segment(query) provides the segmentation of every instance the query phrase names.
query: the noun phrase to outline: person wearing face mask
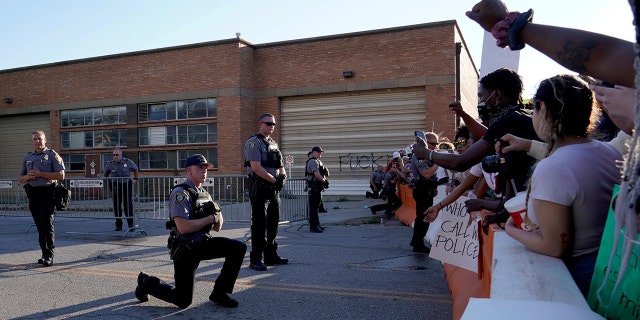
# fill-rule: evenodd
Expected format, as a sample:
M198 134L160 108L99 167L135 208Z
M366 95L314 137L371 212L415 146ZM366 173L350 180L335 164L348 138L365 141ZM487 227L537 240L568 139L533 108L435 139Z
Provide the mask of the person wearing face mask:
M464 120L472 135L482 137L461 154L438 153L428 149L424 140L418 138L414 148L414 154L420 159L427 159L444 168L456 171L463 171L480 162L485 156L494 155L494 143L501 137L508 133L534 140L539 140L534 130L530 115L524 108L522 101L522 82L520 77L515 71L505 68L501 68L484 76L479 82L478 89L478 110L482 123L478 123L469 116ZM501 183L506 189L505 200L519 191L524 190L529 176L530 170L536 160L522 151L511 154L510 178L503 175ZM450 109L458 113L461 108L459 101L450 104ZM495 212L502 208L500 203L497 208L485 208ZM511 180L513 180L517 190L512 190Z

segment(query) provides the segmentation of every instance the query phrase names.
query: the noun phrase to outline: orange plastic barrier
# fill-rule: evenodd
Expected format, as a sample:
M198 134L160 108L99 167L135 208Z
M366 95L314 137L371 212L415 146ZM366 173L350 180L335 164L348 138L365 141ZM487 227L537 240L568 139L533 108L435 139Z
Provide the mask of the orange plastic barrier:
M397 184L397 190L398 188L397 194L403 204L395 212L395 216L403 223L408 226L412 226L415 220L416 216L415 209L416 211L416 205L412 195L413 189L405 184Z
M478 273L473 272L463 268L444 263L444 272L453 300L452 314L454 320L461 318L471 297L480 298L489 298L490 294L491 276L491 267L493 252L493 243L494 233L503 230L495 226L491 226L487 235L480 231L479 238L481 246L478 262ZM399 184L397 193L402 202L402 206L396 210L395 215L404 224L411 227L414 223L416 206L415 201L412 194L413 190L407 185ZM481 222L479 222L478 230L481 230Z
M456 320L461 318L471 297L478 298L490 298L491 274L491 267L493 252L493 241L495 232L500 232L503 230L493 224L488 230L488 235L481 231L479 233L479 238L481 246L478 262L478 272L477 274L469 270L448 264L444 264L444 271L447 282L450 289L453 301L452 319ZM478 222L479 226L477 230L481 230L481 222Z

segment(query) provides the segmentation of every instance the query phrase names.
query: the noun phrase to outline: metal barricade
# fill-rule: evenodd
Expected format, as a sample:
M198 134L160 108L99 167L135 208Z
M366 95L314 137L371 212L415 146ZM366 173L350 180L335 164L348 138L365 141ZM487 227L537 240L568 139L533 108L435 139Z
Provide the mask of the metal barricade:
M177 176L168 176L164 177L142 177L135 183L125 183L115 188L118 178L93 179L75 178L70 178L61 182L71 191L71 200L66 210L56 212L56 216L74 218L107 219L115 220L113 196L121 196L117 193L128 193L130 185L132 189L133 214L132 218L137 229L141 232L142 219L167 220L169 216L167 203L172 187L183 182L185 178ZM247 175L210 175L203 186L221 206L225 221L230 222L251 222L251 208L248 192ZM306 181L302 179L289 179L280 195L281 200L280 221L300 221L308 218L308 204L306 190ZM0 215L15 216L31 216L28 207L28 200L23 188L16 179L0 179ZM125 228L127 217L123 209L122 217Z

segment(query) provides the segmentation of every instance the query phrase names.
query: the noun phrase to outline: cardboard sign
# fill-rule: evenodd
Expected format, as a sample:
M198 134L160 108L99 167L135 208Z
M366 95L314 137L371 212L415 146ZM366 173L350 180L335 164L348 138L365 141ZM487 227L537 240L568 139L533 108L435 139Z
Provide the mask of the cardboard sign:
M480 244L478 238L478 224L473 222L469 225L469 216L465 204L467 197L460 197L457 201L445 207L439 212L438 217L430 226L429 229L436 228L434 237L431 243L431 251L429 257L478 273L478 258L480 251Z
M618 276L623 253L622 247L624 235L619 235L617 248L613 248L615 225L614 211L610 208L603 235L588 296L587 302L592 310L608 319L640 319L640 245L635 245L627 240L629 244L634 245L622 279L614 292L613 292ZM611 253L615 249L615 254L609 272L607 270ZM614 188L614 195L618 193L619 187ZM606 275L606 284L602 285ZM638 238L636 235L636 242Z

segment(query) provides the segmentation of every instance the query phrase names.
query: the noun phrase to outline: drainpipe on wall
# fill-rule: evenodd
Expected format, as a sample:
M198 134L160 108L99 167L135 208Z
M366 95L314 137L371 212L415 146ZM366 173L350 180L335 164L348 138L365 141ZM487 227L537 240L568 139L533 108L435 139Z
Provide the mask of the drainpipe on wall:
M461 97L460 88L461 79L460 81L460 56L462 48L462 46L460 42L456 42L458 43L455 43L456 49L456 59L455 61L456 65L456 69L455 84L456 88L455 91L456 101L460 101ZM455 125L456 130L460 125L461 121L460 117L456 114Z

